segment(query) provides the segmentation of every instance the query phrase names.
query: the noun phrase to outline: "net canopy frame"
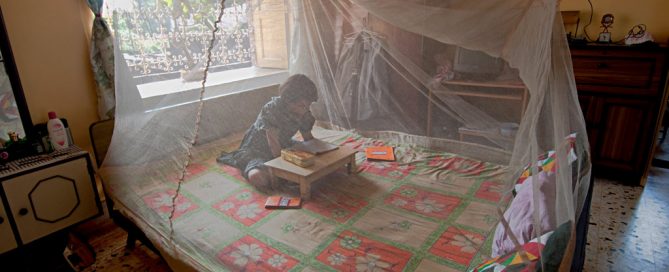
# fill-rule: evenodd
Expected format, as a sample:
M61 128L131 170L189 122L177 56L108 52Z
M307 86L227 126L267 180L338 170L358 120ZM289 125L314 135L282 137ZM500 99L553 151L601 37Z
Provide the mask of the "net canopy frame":
M224 139L242 136L270 97L279 95L276 87L290 75L304 74L317 86L318 100L310 107L318 125L330 131L351 133L421 150L442 151L501 166L504 172L495 211L497 231L512 232L513 219L502 215L511 204L518 179L543 178L548 171L554 180L548 207L533 209L528 224L533 227L532 238L537 238L567 222L575 224L585 206L591 171L589 148L584 119L578 102L569 50L557 0L505 0L483 1L449 0L340 0L318 1L282 0L107 0L105 15L114 33L115 57L116 115L113 139L100 172L110 196L129 214L141 219L142 229L154 232L166 253L199 270L231 269L200 250L204 247L190 238L185 224L205 224L190 220L176 220L195 205L213 205L209 203L186 203L188 181L203 159L218 155ZM171 187L162 197L164 206L151 212L138 211L134 206L145 206L155 187ZM544 189L537 181L528 188L533 196L526 204L537 208L545 204ZM513 248L522 252L523 239L510 234ZM472 269L491 254L483 254L478 261L459 266ZM548 158L555 163L550 171L540 164ZM484 238L495 236L496 228L490 228ZM542 258L538 265L547 266Z

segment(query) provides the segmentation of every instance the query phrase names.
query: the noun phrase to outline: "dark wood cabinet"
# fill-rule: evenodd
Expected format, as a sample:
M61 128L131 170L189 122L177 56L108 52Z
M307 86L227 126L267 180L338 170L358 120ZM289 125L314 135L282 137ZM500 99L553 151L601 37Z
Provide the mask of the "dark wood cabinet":
M622 98L602 98L600 129L603 133L598 134L596 151L593 155L594 159L601 165L626 171L633 172L640 170L645 167L644 163L648 161L643 158L651 154L644 152L649 149L653 139L652 134L653 120L650 119L657 115L652 113L647 109L653 109L653 101L640 99Z
M652 155L652 149L659 123L660 111L666 98L665 90L667 67L667 47L600 46L571 47L571 52L580 105L584 115L591 147L591 153L595 174L599 176L613 177L634 185L640 184Z

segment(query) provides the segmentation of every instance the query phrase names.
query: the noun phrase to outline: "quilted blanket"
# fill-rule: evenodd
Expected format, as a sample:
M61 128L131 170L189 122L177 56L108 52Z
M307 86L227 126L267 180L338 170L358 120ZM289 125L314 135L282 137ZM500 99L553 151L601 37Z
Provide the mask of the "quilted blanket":
M357 152L358 174L348 175L343 169L316 182L312 189L312 199L296 210L270 210L263 208L267 196L257 191L242 178L237 169L214 162L221 150L234 149L236 144L212 144L190 166L178 196L173 217L173 234L165 231L177 186L176 175L154 175L155 182L111 182L113 196L141 220L146 220L144 226L164 226L144 228L157 241L159 247L171 249L172 255L199 270L268 271L463 271L489 257L492 232L497 224L496 207L508 203L501 198L506 185L502 179L505 170L502 166L447 153L394 144L397 160L393 162L367 162L363 152ZM361 149L367 146L389 144L382 141L351 134L340 133L323 137L328 141Z

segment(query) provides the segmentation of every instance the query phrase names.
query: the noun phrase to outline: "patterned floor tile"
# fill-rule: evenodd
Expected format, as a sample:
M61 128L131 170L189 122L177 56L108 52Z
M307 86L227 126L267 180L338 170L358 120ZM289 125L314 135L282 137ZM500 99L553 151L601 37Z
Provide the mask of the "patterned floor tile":
M584 271L669 271L669 215L669 170L651 168L646 187L624 185L618 182L602 179L596 179L591 208L591 214L587 244Z

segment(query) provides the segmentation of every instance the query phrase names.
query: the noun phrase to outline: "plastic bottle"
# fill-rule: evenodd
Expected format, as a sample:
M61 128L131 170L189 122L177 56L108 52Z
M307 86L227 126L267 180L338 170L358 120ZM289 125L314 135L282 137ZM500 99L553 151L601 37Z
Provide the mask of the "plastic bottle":
M61 120L57 118L56 113L54 112L48 112L49 120L47 123L47 129L52 147L56 150L61 150L67 148L69 145L67 134L64 126Z

